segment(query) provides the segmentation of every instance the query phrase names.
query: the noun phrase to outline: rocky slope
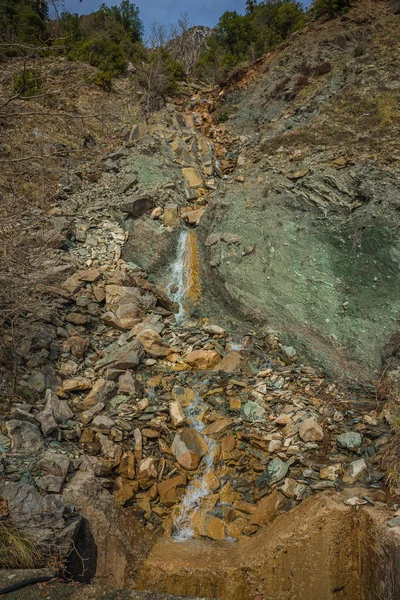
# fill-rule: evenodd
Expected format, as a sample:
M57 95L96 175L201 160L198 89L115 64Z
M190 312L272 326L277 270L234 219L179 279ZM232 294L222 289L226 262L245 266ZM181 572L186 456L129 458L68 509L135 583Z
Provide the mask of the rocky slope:
M126 588L195 596L234 598L318 598L320 588L331 598L367 597L364 589L380 589L385 599L393 592L392 579L381 557L398 546L398 490L387 491L381 462L388 445L393 412L377 403L373 386L352 387L334 382L302 359L293 340L306 340L321 363L350 374L371 373L381 346L394 328L379 301L383 296L397 308L396 235L393 222L398 181L394 160L362 157L356 143L350 157L347 145L317 143L291 148L289 135L318 135L327 113L299 109L310 101L308 85L329 104L335 81L334 73L314 70L336 54L313 59L310 83L289 99L268 96L268 106L278 106L275 120L267 111L265 131L260 121L251 132L250 98L257 108L261 88L275 89L284 69L289 74L289 46L260 62L226 93L195 87L145 122L137 122L125 131L124 139L85 170L90 175L78 189L70 186L52 204L50 215L62 241L51 256L63 281L48 288L54 306L34 322L27 318L15 393L7 395L1 405L1 509L4 522L12 521L45 549L45 556L61 556L76 579L113 589ZM370 27L372 17L355 11L341 24L320 25L293 40L294 49L304 47L304 38L314 47L332 49L323 36L334 37L335 27L349 33ZM275 558L288 552L294 521L298 530L289 586L281 590L274 570ZM302 584L305 535L309 569L325 564L323 589L317 577ZM237 113L227 126L215 123L224 94ZM343 227L351 229L361 217L355 251L350 249ZM393 22L383 6L368 7L378 24ZM390 132L397 127L397 113L392 112L388 141L392 158L399 142ZM358 562L376 564L371 580L360 578ZM354 51L337 44L337 56L346 56L352 70ZM338 539L347 540L342 560L333 550ZM304 128L281 132L293 119ZM349 342L350 332L359 337L359 350ZM286 573L288 566L280 557L276 569ZM278 93L293 94L288 80ZM384 126L379 119L371 125L381 132ZM379 204L381 185L388 192ZM282 338L267 323L282 329Z
M253 69L240 72L221 94L224 100L217 112L230 117L224 126L239 137L231 156L239 161L236 175L243 175L241 186L231 177L220 187L204 223L204 240L211 232L222 239L227 232L241 237L232 247L215 240L204 249L204 265L211 265L207 272L225 303L229 302L233 314L267 323L295 342L311 359L333 371L357 378L373 377L380 366L380 351L397 327L399 287L398 272L399 237L397 224L399 189L399 93L396 60L399 44L399 17L392 14L386 4L363 2L341 19L312 25L295 35L290 42L255 65Z

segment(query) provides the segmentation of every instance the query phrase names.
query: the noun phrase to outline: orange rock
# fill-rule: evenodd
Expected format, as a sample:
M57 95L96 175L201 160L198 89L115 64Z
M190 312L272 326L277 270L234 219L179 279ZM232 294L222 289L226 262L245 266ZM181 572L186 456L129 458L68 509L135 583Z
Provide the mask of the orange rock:
M170 345L166 343L157 332L151 329L146 329L139 333L137 337L143 346L145 353L153 357L162 357L166 356L171 353Z
M161 501L165 506L169 507L177 503L184 492L184 488L186 484L187 480L185 475L178 475L162 482L158 484L157 489L160 496Z
M192 516L192 522L195 528L199 535L204 537L208 537L214 540L224 540L226 536L225 535L225 529L223 521L211 515L207 514L203 514L199 511L196 511Z
M196 350L192 352L187 356L185 358L186 363L187 363L194 368L200 370L204 370L211 369L217 365L220 361L220 356L217 351L211 350L202 350Z
M199 432L192 428L184 428L182 431L176 434L172 444L171 450L179 463L182 467L188 470L193 470L197 468L201 459L208 452L208 446L205 440Z
M275 489L272 493L260 500L257 506L255 511L251 517L250 522L251 525L265 525L275 517L284 502L284 497Z
M219 371L223 371L232 373L236 371L239 367L242 360L241 355L237 352L230 352L220 361L218 365L214 367L214 370Z

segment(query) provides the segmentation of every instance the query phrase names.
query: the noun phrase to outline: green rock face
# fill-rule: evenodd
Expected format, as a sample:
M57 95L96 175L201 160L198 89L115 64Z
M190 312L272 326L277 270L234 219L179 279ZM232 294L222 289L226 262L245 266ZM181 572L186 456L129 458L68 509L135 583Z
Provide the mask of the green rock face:
M337 441L338 445L342 448L352 450L356 450L361 446L362 440L362 434L355 432L348 432L338 436Z

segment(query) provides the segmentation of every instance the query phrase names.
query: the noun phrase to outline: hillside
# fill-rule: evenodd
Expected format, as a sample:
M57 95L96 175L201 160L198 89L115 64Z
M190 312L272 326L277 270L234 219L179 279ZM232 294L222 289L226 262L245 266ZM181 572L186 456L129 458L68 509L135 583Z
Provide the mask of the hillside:
M0 584L11 598L173 600L392 600L400 595L399 331L400 287L400 87L399 80L400 18L395 3L360 1L340 16L305 21L302 6L294 6L296 31L273 41L274 50L250 62L244 48L221 66L219 85L190 76L163 45L145 48L128 27L120 43L112 38L112 49L129 41L126 62L107 84L96 54L85 61L52 47L27 57L4 56L0 88L1 175L0 358ZM77 21L82 30L74 51L100 47L93 21L123 29L122 10L111 6ZM232 14L222 21L242 32L270 7L287 17L285 3L258 6L248 1L246 16ZM211 43L199 55L219 60L232 30L188 29ZM260 48L269 42L270 25L263 29ZM140 30L138 11L132 7L136 30Z

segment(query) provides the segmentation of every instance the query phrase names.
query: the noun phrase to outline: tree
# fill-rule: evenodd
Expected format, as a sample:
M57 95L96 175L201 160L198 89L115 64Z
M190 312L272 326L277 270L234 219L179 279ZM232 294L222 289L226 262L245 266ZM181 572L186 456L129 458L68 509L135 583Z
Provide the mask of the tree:
M129 36L131 41L134 43L141 41L143 34L143 25L139 15L139 8L129 0L122 0L119 6L114 6L108 7L104 4L101 5L99 12L109 16L122 25L124 30Z
M246 13L250 14L253 13L257 5L257 0L246 0Z

